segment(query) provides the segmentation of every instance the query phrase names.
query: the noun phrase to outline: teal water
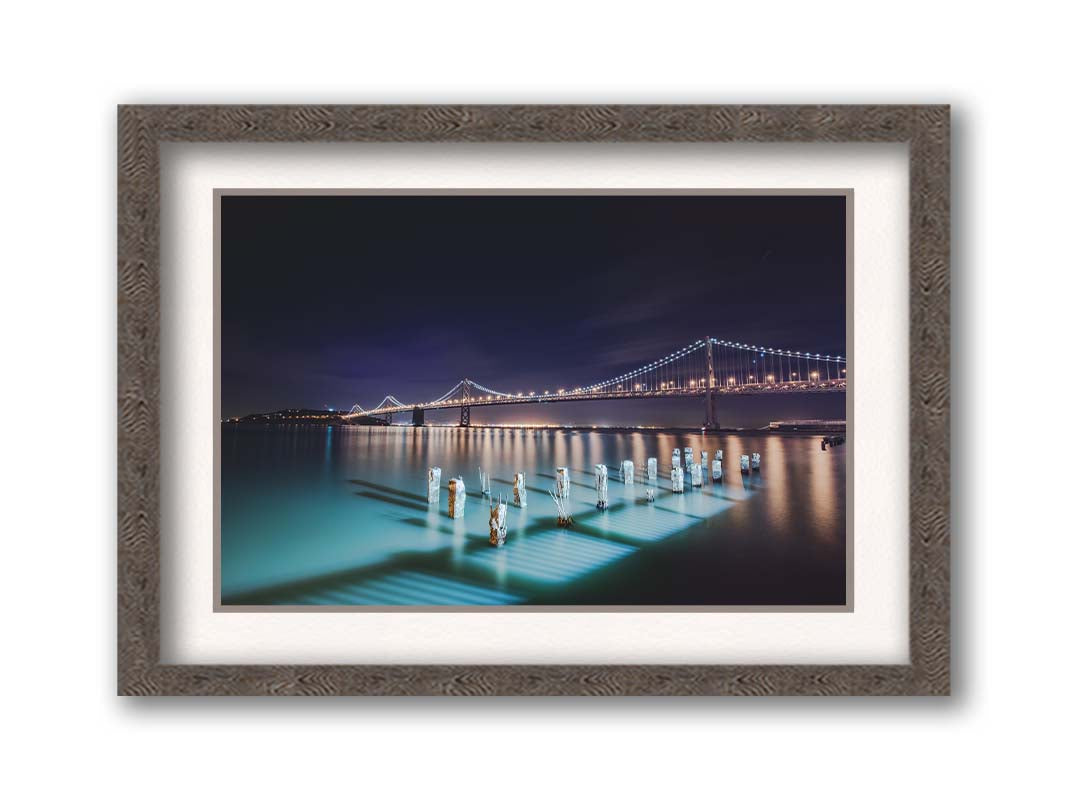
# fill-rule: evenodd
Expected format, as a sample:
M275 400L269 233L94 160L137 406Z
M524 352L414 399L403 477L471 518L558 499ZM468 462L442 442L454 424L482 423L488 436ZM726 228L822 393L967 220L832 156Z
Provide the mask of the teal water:
M223 604L392 606L547 605L720 605L843 604L845 600L845 446L821 451L821 436L744 433L721 434L454 428L271 426L225 425L222 434L221 565ZM684 494L672 494L669 477L672 449L688 446L696 453L724 449L724 482L693 488L687 476ZM491 474L493 494L509 501L507 543L500 549L489 545L489 499L479 495L478 466ZM556 466L570 467L572 528L560 529L548 490L554 486ZM468 491L465 518L448 518L448 478L462 475ZM593 469L600 462L609 469L609 508L597 511ZM431 506L426 499L426 471L431 466L442 467L441 502ZM660 460L654 504L645 501L645 462L651 456ZM525 471L529 506L521 510L512 503L513 474ZM741 453L761 452L762 471L743 477L738 466ZM635 461L635 484L622 485L618 471L623 458Z

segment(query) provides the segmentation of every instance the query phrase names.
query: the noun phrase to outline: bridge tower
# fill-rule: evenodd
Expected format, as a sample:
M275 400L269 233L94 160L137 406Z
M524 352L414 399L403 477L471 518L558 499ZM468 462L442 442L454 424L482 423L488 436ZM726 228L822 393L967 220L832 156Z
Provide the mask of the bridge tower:
M704 429L716 430L720 429L717 413L716 400L718 392L718 387L714 385L714 367L712 357L712 342L710 337L706 337L706 370L705 393L705 408Z
M470 407L469 403L471 399L470 380L465 378L462 383L461 390L461 396L460 419L459 426L462 428L470 428Z
M412 425L415 427L423 427L425 424L425 410L419 406L412 409Z

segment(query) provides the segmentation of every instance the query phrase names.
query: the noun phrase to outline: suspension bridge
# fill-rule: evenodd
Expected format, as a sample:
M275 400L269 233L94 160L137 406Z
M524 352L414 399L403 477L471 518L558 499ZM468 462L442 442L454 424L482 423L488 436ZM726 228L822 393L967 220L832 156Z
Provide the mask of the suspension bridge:
M389 394L373 408L367 409L355 403L343 417L347 419L376 418L391 423L393 414L411 412L413 425L423 425L426 410L459 409L459 426L469 428L471 409L475 407L561 402L617 400L674 397L704 397L704 428L719 429L715 399L722 394L756 394L842 392L847 388L846 360L840 356L785 350L704 337L645 365L608 379L580 387L508 392L491 389L469 378L464 378L437 399L408 404Z

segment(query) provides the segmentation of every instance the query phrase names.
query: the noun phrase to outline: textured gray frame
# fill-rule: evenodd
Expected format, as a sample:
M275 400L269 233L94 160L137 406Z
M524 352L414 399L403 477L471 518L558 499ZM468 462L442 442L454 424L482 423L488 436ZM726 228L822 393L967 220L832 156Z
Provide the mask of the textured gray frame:
M948 106L180 106L120 106L118 114L118 693L128 695L814 695L946 695L950 693L949 384L950 113ZM909 144L910 372L910 444L909 635L911 663L907 665L755 665L749 666L567 665L501 666L435 665L160 665L160 142L372 142L903 142Z

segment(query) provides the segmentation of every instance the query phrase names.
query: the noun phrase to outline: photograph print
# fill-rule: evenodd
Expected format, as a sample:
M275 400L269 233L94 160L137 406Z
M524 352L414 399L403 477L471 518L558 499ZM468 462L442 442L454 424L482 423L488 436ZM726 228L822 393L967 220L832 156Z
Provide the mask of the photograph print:
M216 610L655 610L851 610L848 329L852 198L848 189L801 191L425 191L421 192L216 190L217 409Z

